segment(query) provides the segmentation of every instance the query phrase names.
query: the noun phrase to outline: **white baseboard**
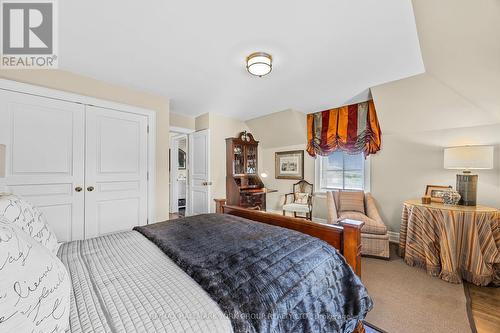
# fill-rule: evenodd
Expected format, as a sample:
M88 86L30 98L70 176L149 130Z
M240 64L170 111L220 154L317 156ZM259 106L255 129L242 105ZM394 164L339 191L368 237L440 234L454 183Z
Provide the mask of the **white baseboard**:
M392 243L399 243L399 232L388 231L389 241Z

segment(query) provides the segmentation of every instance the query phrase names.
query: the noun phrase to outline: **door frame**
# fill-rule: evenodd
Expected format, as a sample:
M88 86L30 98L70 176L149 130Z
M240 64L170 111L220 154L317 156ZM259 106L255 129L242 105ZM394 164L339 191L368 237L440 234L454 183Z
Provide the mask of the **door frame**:
M50 99L58 100L80 104L99 107L117 111L143 115L148 118L148 212L147 223L152 223L156 222L156 209L155 205L156 193L156 112L148 109L129 105L96 98L63 91L19 82L5 79L0 79L0 89L13 92L38 96Z
M173 200L178 198L178 194L175 192L179 190L176 184L178 176L178 158L176 158L176 151L178 151L179 143L179 138L176 136L170 139L169 147L170 153L170 173L169 177L170 182L169 187L170 197L169 201L170 201L169 213L178 213L178 200Z
M210 185L207 185L207 209L209 214L211 210L211 194L212 196L211 185L212 174L211 167L211 132L208 128L193 132L188 135L188 148L189 146L188 160L190 173L189 184L188 188L189 192L187 196L189 199L189 204L186 208L186 215L193 215L193 203L192 192L194 177L193 178L194 171L194 144L193 135L200 132L206 132L208 137L207 144L207 170L207 181Z
M191 148L189 142L189 138L190 134L196 131L193 129L186 128L174 126L169 126L169 134L174 133L177 135L169 140L169 149L170 153L169 164L170 168L169 177L169 213L176 213L176 211L172 208L177 207L177 213L178 211L178 202L174 206L173 203L174 193L175 189L179 189L174 185L174 177L172 177L178 173L173 171L178 166L177 162L173 163L175 156L176 156L172 149L173 147L173 141L185 138L188 152L186 158L187 158L186 169L187 170L186 177L186 205L185 214L188 215L189 207L189 203L192 201L189 194L191 185L190 183L191 169L191 156L190 152Z

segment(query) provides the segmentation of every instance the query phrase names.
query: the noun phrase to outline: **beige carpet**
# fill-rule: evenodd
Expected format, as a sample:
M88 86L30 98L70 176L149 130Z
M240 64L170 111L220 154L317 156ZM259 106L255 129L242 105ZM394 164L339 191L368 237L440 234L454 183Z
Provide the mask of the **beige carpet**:
M367 316L366 321L389 333L435 333L454 332L452 333L472 332L468 320L466 298L464 292L463 285L452 284L430 276L422 269L408 266L393 253L390 261L368 258L362 258L362 280L374 301L374 308Z

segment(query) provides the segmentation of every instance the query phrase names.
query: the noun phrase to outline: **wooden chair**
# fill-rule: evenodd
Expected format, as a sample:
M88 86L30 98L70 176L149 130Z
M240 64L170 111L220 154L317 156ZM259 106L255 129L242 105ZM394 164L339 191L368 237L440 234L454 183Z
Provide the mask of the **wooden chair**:
M286 212L293 212L294 217L299 217L296 213L305 214L306 219L312 220L312 213L313 207L312 203L313 191L313 185L305 180L302 180L293 185L293 192L285 195L285 201L283 207L283 215L286 215Z

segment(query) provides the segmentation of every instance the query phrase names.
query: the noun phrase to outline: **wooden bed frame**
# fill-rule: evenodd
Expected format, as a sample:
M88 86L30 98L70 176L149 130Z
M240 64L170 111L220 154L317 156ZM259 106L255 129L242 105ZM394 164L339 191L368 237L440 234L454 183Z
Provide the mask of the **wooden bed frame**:
M254 209L246 209L241 207L225 205L226 199L215 199L216 205L216 213L229 214L268 224L282 227L304 233L320 239L326 242L340 251L355 273L361 278L361 229L365 222L350 220L344 220L337 225L324 224L298 218L269 213ZM366 333L365 328L363 323L359 320L357 328L352 333Z
M225 200L221 199L216 199L216 212L220 213L233 215L264 223L282 227L304 233L320 239L324 241L339 250L353 270L361 278L361 229L364 223L359 221L349 220L342 221L337 225L324 224L298 218L263 212L258 210L246 209L241 207L225 205Z

